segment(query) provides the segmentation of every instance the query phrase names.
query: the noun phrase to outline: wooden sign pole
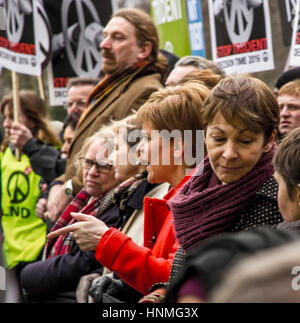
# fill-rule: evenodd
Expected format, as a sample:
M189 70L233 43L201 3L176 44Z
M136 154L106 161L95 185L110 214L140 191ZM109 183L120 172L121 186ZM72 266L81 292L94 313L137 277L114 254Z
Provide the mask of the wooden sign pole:
M40 75L36 78L38 78L38 83L40 96L45 102L46 100L45 89L43 81L42 75Z
M15 122L19 122L20 106L19 87L19 78L18 74L14 71L12 71L12 81L13 99L13 110L14 120ZM20 158L20 151L17 147L16 149L16 158L19 162Z

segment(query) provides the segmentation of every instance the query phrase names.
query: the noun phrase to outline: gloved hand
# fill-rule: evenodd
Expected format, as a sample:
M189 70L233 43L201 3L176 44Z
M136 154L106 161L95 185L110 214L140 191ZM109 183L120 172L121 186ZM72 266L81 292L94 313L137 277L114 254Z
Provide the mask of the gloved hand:
M91 287L88 293L92 296L96 303L103 303L103 294L106 293L111 295L112 296L116 296L118 299L118 294L122 288L122 282L120 279L116 279L114 278L110 275L105 275L100 277L93 282Z
M91 274L90 274L82 276L78 284L76 291L76 296L78 303L88 303L89 294L89 290L94 280L101 276L99 273L93 273Z
M143 296L141 294L126 284L125 282L118 278L114 278L110 275L104 275L94 281L90 289L89 293L97 303L104 303L109 302L124 303L122 302L131 303L136 303Z

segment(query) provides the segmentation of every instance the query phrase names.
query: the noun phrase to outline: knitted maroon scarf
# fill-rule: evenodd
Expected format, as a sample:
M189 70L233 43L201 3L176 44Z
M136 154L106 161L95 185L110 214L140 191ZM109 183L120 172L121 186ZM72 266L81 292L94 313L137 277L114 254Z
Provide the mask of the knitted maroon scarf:
M230 230L238 218L247 206L253 196L264 184L270 178L274 172L272 160L276 147L275 143L269 152L263 154L260 159L252 170L238 181L234 183L226 185L222 185L213 171L207 156L204 160L204 166L202 175L192 177L174 197L168 203L174 217L176 235L183 249L188 250L200 241L216 234Z

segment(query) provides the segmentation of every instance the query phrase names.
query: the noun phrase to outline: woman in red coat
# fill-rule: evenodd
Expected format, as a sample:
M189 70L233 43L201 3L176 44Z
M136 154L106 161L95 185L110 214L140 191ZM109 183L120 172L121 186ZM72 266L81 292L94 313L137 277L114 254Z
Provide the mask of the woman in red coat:
M190 82L185 85L161 89L151 95L149 99L139 111L137 115L137 121L142 125L143 137L139 146L140 162L147 163L148 179L149 183L161 183L166 182L170 184L172 188L162 200L153 198L145 198L144 246L139 246L129 237L115 228L108 228L104 223L97 219L83 214L76 214L72 215L80 222L54 232L47 237L51 238L70 231L83 250L96 250L96 258L104 266L113 271L130 286L141 293L146 294L154 283L168 281L169 274L174 255L179 245L175 235L172 215L167 206L167 202L189 178L185 175L203 158L204 152L203 133L198 129L203 129L200 109L209 92L205 86L197 82ZM197 152L201 151L199 158L192 158Z

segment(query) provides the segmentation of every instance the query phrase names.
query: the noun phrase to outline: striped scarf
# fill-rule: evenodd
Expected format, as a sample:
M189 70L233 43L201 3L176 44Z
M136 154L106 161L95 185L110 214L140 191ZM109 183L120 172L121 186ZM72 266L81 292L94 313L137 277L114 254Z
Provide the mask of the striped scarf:
M52 229L51 232L58 230L58 229L72 224L78 220L73 219L70 212L79 212L90 215L99 217L104 212L109 208L112 203L112 198L114 189L101 194L95 198L91 199L91 197L83 188L76 196L67 207ZM65 236L61 235L56 238L47 241L43 254L43 259L49 258L54 256L66 254L70 252L72 248L75 241L69 234Z
M128 80L130 78L141 73L151 62L150 60L145 60L136 63L127 68L121 73L117 73L110 75L105 75L105 76L90 93L86 103L88 107L82 114L78 123L77 129L79 126L90 112L92 110L96 107L113 91L121 84Z
M129 178L123 182L115 189L113 197L113 202L114 204L119 206L120 210L124 211L127 207L127 204L128 200L135 191L142 183L146 181L147 177L147 171L143 171L145 172L139 173Z
M205 158L202 165L198 166L198 169L204 169L203 175L193 176L174 197L168 203L174 217L174 223L177 237L183 250L189 250L200 241L216 234L229 231L239 217L241 213L247 206L251 199L256 193L272 175L274 171L272 160L276 147L275 143L271 150L263 154L252 170L236 182L226 185L222 185L212 169L208 157Z

